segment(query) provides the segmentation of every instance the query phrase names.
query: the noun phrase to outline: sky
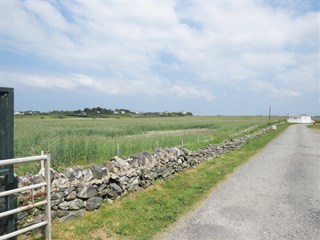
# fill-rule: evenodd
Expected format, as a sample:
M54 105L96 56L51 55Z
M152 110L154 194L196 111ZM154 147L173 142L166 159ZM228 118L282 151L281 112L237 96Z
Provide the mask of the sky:
M0 0L0 26L1 30L0 49L0 86L15 88L15 111L34 110L42 111L83 109L87 107L124 108L139 112L158 111L186 111L198 115L268 115L270 105L272 115L285 115L299 113L320 116L320 2L315 0L282 0L184 1L83 1Z

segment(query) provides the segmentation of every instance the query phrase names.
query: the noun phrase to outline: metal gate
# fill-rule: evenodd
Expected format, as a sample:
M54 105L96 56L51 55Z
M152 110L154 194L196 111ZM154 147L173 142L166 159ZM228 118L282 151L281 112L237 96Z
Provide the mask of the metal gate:
M44 161L44 173L45 181L40 183L14 189L0 192L0 198L5 197L22 192L31 191L31 203L25 206L19 207L5 211L0 213L0 218L6 217L24 211L28 210L32 208L41 206L45 205L45 220L38 223L6 234L7 235L0 236L0 240L8 239L41 227L45 227L44 236L45 234L45 239L50 240L51 238L51 206L50 169L50 154L48 153L42 155L30 157L11 159L0 160L0 167L4 166L8 166L13 164L26 163L33 161ZM35 203L34 194L34 189L43 188L41 187L45 187L45 191L46 199Z
M0 87L0 233L0 240L7 239L12 239L21 234L40 227L45 227L45 239L51 239L51 223L50 184L50 154L43 154L39 156L13 159L14 157L14 88L8 88ZM45 182L40 183L29 186L18 188L17 178L14 175L14 164L21 163L26 163L31 161L44 161L45 171ZM16 225L16 214L41 205L45 205L45 220L36 224L15 231ZM26 206L17 207L17 200L16 195L21 192L25 192L26 191L31 191L32 203ZM38 188L42 188L45 187L46 200L38 202L35 202L33 191ZM4 225L5 229L1 229Z

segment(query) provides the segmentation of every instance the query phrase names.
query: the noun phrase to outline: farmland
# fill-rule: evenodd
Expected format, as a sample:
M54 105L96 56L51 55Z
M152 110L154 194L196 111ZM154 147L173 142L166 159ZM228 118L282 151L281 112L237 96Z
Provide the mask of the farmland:
M253 131L257 128L272 123L268 121L268 117L250 117L246 116L238 117L167 117L139 118L128 117L122 118L55 118L34 116L30 117L15 117L15 157L19 157L33 155L37 155L43 150L47 150L51 152L52 160L52 166L57 169L61 169L67 166L82 165L93 163L101 163L113 157L118 154L122 157L140 152L153 150L157 146L162 148L182 145L190 149L196 149L204 146L210 143L217 143L232 137L235 134L245 134L245 129ZM20 173L27 171L32 170L32 166L25 166L28 168L20 169ZM282 118L272 117L273 122Z

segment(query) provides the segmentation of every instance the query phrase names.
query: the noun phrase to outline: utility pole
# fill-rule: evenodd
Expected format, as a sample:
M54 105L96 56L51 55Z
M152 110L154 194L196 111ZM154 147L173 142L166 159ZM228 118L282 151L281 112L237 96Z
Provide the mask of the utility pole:
M271 119L271 105L269 105L269 122Z

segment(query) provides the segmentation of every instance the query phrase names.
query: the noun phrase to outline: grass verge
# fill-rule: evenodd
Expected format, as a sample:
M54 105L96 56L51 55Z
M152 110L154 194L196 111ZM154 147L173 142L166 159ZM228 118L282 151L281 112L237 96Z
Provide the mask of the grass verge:
M53 225L53 239L94 239L98 240L111 239L151 239L163 231L180 217L191 209L209 193L217 184L225 179L238 166L247 161L287 128L289 124L283 124L278 127L278 130L252 140L238 151L231 152L213 160L208 161L197 167L181 173L163 181L157 181L154 187L142 192L135 193L120 200L116 201L112 204L104 203L98 211L88 213L79 219L66 223L57 223Z
M309 128L314 129L320 129L320 124L315 124L317 125L308 125Z

